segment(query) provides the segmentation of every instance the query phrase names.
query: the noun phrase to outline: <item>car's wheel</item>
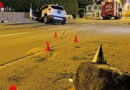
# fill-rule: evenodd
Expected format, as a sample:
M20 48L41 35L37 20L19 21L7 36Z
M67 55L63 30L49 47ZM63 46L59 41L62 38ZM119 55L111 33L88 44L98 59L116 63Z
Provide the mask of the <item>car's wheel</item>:
M111 19L109 18L111 17L106 17L107 20Z
M49 23L49 20L47 16L45 16L44 19L44 23L47 24Z
M60 23L63 25L66 24L66 20L64 20Z
M106 20L106 17L103 17L103 20Z
M43 22L44 22L44 18L43 17L38 21Z
M119 19L119 17L115 16L115 18L114 16L115 20Z

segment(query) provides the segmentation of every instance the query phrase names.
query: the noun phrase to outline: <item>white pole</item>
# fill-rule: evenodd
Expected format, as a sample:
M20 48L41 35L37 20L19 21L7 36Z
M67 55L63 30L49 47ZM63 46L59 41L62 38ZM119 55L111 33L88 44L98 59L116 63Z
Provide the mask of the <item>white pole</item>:
M84 17L86 14L86 6L84 6Z

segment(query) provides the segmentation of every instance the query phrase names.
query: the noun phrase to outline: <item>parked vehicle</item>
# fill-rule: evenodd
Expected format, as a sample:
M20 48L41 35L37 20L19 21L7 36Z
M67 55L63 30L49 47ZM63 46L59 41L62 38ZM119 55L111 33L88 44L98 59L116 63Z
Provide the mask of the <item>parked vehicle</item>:
M38 10L34 12L32 11L34 10L30 9L30 16L38 21L44 22L46 24L53 22L61 23L62 24L66 24L66 11L65 11L63 6L55 5L45 5Z
M111 2L104 2L104 4L102 6L101 15L103 18L104 19L111 19L113 17L116 19L121 19L122 15L122 7L121 3L117 2L113 2L115 1Z

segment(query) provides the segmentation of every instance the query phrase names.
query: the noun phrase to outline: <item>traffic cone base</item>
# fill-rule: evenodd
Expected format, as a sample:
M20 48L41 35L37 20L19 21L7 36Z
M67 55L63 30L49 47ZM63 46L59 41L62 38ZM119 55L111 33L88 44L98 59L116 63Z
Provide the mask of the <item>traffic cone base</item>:
M76 90L74 85L68 90Z
M50 49L46 48L47 49L43 50L47 52L48 51L49 53Z
M16 86L15 85L11 85L9 89L10 90L17 90Z
M106 64L106 60L104 58L102 47L102 45L100 45L100 47L98 49L92 62L94 63L105 64Z

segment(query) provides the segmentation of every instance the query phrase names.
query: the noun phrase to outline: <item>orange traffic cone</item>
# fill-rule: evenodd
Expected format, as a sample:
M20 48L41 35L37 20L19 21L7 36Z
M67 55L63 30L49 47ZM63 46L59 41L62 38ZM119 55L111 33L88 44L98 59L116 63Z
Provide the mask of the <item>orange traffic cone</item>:
M57 34L58 33L54 32L54 38L57 38Z
M16 86L15 85L11 85L9 90L17 90Z
M77 43L78 41L77 42L77 37L75 33L74 37L73 42Z
M72 88L68 89L71 90L76 90L74 85L73 84Z
M44 51L50 51L49 42L46 42L46 47Z

